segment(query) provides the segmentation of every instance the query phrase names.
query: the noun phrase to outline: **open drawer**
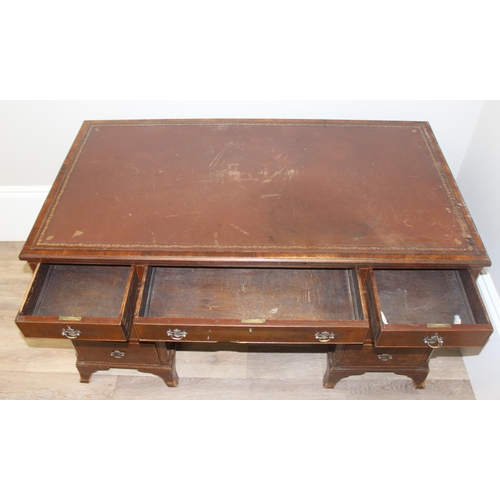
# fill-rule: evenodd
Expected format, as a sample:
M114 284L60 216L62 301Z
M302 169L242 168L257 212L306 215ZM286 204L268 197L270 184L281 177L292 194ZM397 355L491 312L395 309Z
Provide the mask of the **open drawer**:
M471 273L467 268L458 270L374 270L369 273L367 281L367 293L374 341L377 347L479 347L485 344L493 330Z
M360 294L359 278L355 270L317 269L258 269L149 267L144 275L134 321L134 327L138 337L141 341L234 342L250 343L311 344L322 342L362 344L370 326Z
M39 264L36 269L30 286L15 321L25 337L50 338L65 338L84 340L103 340L126 341L129 335L137 290L138 280L134 270L131 266L73 265Z

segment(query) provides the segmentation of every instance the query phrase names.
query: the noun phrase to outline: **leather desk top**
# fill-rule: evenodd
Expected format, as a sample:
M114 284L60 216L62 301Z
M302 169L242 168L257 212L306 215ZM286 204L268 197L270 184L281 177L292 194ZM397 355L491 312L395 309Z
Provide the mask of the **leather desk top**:
M90 121L84 122L20 256L21 260L63 262L112 262L221 265L346 266L356 265L415 266L490 265L489 259L429 125L425 122L386 122L283 120L160 120L154 121Z

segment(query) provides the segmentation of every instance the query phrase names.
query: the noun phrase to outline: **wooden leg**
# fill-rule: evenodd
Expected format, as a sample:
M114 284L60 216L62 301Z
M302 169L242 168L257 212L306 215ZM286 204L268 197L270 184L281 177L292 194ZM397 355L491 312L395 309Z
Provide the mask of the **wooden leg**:
M404 375L412 379L413 384L416 389L425 389L425 381L430 369L423 369L415 370L395 371L393 372L400 375Z
M80 376L80 383L89 383L92 374L98 371L109 370L110 366L100 365L94 365L88 364L84 362L77 361L76 366L79 372Z
M178 377L174 370L167 366L161 367L147 367L135 368L141 372L148 373L156 375L162 379L168 387L176 387L178 384Z
M110 366L81 362L77 362L76 365L80 375L80 383L89 383L92 374L98 371L103 371L108 370L111 368L124 368L135 369L138 371L145 373L150 373L160 377L168 387L177 387L179 379L174 367L168 366L134 366L130 365Z
M366 373L365 371L349 370L340 370L336 369L338 370L327 371L323 379L323 384L324 388L334 388L339 381L344 378L348 377L352 375L360 375Z
M358 375L362 374L366 372L366 370L348 369L337 366L334 363L334 351L327 352L327 366L325 374L323 378L323 386L326 388L334 388L339 381L343 378L353 375Z
M76 366L80 374L80 382L89 384L92 374L98 371L104 371L113 368L133 369L145 373L150 373L160 377L168 387L177 387L179 379L177 374L175 365L176 355L176 345L172 344L156 343L156 352L158 356L156 359L146 358L141 359L138 363L132 362L128 363L121 360L107 362L103 362L97 357L102 355L102 349L95 352L95 355L91 343L87 343L84 360L82 355L78 356L78 349L82 350L81 343L77 343L77 359ZM133 344L129 344L128 349L137 349Z
M356 346L349 346L339 345L331 348L327 355L327 368L323 380L323 384L325 388L333 388L343 378L353 375L359 375L368 372L392 372L399 375L403 375L412 379L413 384L416 389L424 389L426 378L429 372L428 361L432 351L429 349L418 354L416 358L410 356L415 356L415 350L394 349L388 350L391 354L388 359L392 364L386 364L386 360L382 361L378 350L374 349L372 345ZM405 367L400 364L412 362L412 365ZM409 353L410 358L406 357ZM399 366L393 366L397 363Z
M162 378L169 387L176 387L178 384L179 378L176 371L176 343L156 343L157 351L160 359L161 367L156 374Z

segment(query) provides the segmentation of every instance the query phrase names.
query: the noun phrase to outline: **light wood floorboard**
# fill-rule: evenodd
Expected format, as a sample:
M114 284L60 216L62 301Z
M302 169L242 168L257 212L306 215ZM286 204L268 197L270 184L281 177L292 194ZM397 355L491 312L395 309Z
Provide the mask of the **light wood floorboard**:
M80 383L75 364L75 356L70 340L43 340L25 339L13 321L32 276L29 265L16 259L23 244L19 242L0 242L0 399L9 400L91 400L314 400L472 400L474 395L459 349L441 350L430 361L430 372L423 390L415 390L409 378L389 373L368 373L342 379L334 389L323 389L322 379L326 366L326 355L317 348L310 349L240 346L222 350L217 346L209 346L203 350L185 345L177 354L177 366L180 382L178 388L168 388L159 377L131 370L112 369L93 374L89 384Z

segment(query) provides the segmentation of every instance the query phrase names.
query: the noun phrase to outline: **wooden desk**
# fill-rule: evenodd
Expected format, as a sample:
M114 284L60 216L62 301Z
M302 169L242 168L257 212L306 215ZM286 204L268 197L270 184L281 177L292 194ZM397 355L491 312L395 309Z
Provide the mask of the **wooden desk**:
M19 257L29 262L35 275L15 321L26 337L71 337L77 353L77 367L85 383L93 372L119 366L159 374L169 386L176 386L175 347L177 342L220 343L329 344L324 387L333 387L339 378L368 371L389 371L410 376L417 387L423 387L432 348L482 346L493 332L475 283L478 271L491 264L472 220L428 123L420 122L318 121L300 120L165 120L157 121L87 121L83 125L59 173Z

